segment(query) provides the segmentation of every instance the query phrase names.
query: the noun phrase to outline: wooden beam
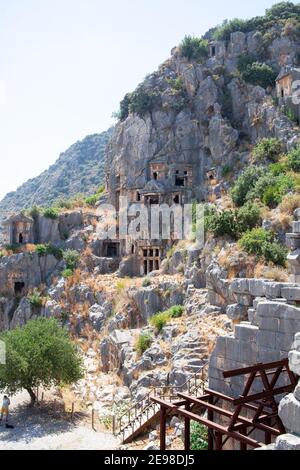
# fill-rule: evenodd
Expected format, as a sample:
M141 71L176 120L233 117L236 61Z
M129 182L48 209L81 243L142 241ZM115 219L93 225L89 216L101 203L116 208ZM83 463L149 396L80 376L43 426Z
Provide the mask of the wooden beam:
M283 359L285 360L277 361L272 363L268 363L264 364L260 363L253 366L228 371L224 371L223 373L223 377L225 378L229 378L241 375L245 375L254 372L258 372L262 370L275 369L278 367L285 366L288 368L288 359Z
M160 413L160 449L161 451L165 451L166 449L166 418L167 408L163 406L161 406Z
M272 433L274 435L278 436L281 434L279 430L271 427L259 422L255 423L250 419L240 416L238 416L239 423L234 426L233 430L236 431L246 426L250 427L254 426L263 431ZM202 399L194 398L180 393L179 396L191 402L199 405L205 407L209 411L218 413L230 419L233 417L233 413L229 411L202 401ZM269 415L265 415L260 418L263 419L269 419ZM209 420L213 420L210 417ZM228 428L229 431L232 430Z
M184 418L185 424L184 437L185 447L185 451L189 451L190 449L190 418L186 417ZM190 403L186 403L185 407L186 411L190 411Z
M267 398L271 398L277 395L280 395L286 393L290 393L294 391L294 386L292 385L288 385L271 390L262 392L245 397L241 397L233 400L233 405L235 406L248 403L257 400L259 400Z
M191 412L178 408L176 413L180 416L187 417L207 427L230 437L236 440L245 442L252 447L257 448L263 446L264 444L257 441L248 437L244 436L237 432L232 432L228 431L225 427L211 421L203 417L198 416Z

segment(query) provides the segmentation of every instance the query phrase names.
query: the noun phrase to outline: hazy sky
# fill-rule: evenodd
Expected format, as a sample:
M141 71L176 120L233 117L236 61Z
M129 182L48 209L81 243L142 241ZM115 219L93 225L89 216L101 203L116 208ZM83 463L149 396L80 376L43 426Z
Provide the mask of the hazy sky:
M169 56L171 48L179 43L186 34L200 35L226 18L242 17L246 18L263 14L266 8L277 2L273 0L254 0L247 2L236 0L217 0L211 1L193 0L0 0L0 199L9 191L15 190L22 182L37 175L55 161L59 154L76 141L87 135L105 130L114 122L111 117L126 92L132 91L147 74L153 71Z

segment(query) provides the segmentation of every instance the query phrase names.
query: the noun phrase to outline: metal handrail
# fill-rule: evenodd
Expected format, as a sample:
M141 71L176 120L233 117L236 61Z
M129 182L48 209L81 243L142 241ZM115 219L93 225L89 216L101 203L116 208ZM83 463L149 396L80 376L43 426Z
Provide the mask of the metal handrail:
M171 400L176 398L178 392L181 392L187 389L189 393L194 389L199 387L198 383L199 379L199 374L201 374L200 381L203 385L204 379L204 372L208 364L207 360L201 368L194 373L186 382L181 385L175 386L169 385L154 387L152 389L145 397L136 403L128 410L124 414L117 418L114 415L113 424L113 431L114 435L123 434L123 440L124 438L125 431L130 425L134 433L135 422L144 414L146 410L154 409L153 416L155 413L156 406L153 407L152 397L166 398L167 397ZM122 424L126 417L125 425ZM163 394L159 393L163 390Z

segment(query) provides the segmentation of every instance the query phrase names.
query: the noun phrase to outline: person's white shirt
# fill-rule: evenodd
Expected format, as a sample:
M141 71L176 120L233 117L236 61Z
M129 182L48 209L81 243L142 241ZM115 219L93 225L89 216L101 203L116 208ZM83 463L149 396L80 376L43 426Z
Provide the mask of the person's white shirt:
M10 402L9 398L4 398L3 401L2 407L4 408L8 408L9 404L10 406Z

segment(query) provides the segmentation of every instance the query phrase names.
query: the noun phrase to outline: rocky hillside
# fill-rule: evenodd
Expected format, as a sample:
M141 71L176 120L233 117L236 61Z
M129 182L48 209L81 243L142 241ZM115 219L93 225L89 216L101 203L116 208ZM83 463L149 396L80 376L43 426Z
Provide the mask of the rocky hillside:
M103 161L105 148L111 134L111 130L99 134L91 135L72 145L69 149L62 153L54 165L37 177L29 180L14 192L9 193L0 203L0 211L12 211L30 207L34 205L44 206L48 206L52 204L57 200L61 198L68 198L79 193L86 195L93 194L102 182L103 176Z
M216 390L223 391L219 359L223 369L253 364L263 351L276 360L282 352L287 355L298 328L299 298L299 270L300 223L292 224L294 208L300 207L300 167L299 122L280 100L284 97L276 89L276 79L283 66L299 67L300 8L289 3L276 5L264 18L229 22L209 33L210 44L205 38L187 38L172 51L171 57L121 102L119 119L106 149L106 173L109 184L105 202L123 191L132 192L133 199L141 189L161 188L150 169L151 162L173 164L190 164L194 173L191 199L206 202L207 235L204 247L188 240L181 241L168 252L159 269L143 277L133 277L121 270L123 261L100 250L96 225L107 221L95 207L65 210L58 214L36 214L33 221L39 228L37 244L2 247L0 259L0 331L21 326L38 316L55 317L68 328L84 357L86 377L71 389L76 401L97 411L100 419L111 427L113 417L123 416L134 403L142 407L154 386L157 393L172 393L173 388L181 389L210 362L209 378ZM76 156L72 170L73 179L66 177L64 195L80 191L92 192L100 181L96 178L93 186L75 177L82 177L83 142L70 148ZM284 311L281 328L266 337L259 313L268 316L276 299L280 301L274 317ZM182 437L182 426L174 419L168 447L178 448L176 439ZM294 270L291 284L287 263L286 239L290 241L290 261ZM94 137L86 139L96 155L100 142ZM51 202L59 196L58 192L52 199L42 198L35 203ZM118 430L122 433L130 428L125 420ZM262 308L258 305L267 299L272 305ZM254 331L259 340L249 340ZM158 435L152 433L151 441L155 442ZM47 186L54 186L49 176ZM65 153L60 160L69 161ZM248 325L235 325L248 320ZM154 450L156 443L147 448Z

